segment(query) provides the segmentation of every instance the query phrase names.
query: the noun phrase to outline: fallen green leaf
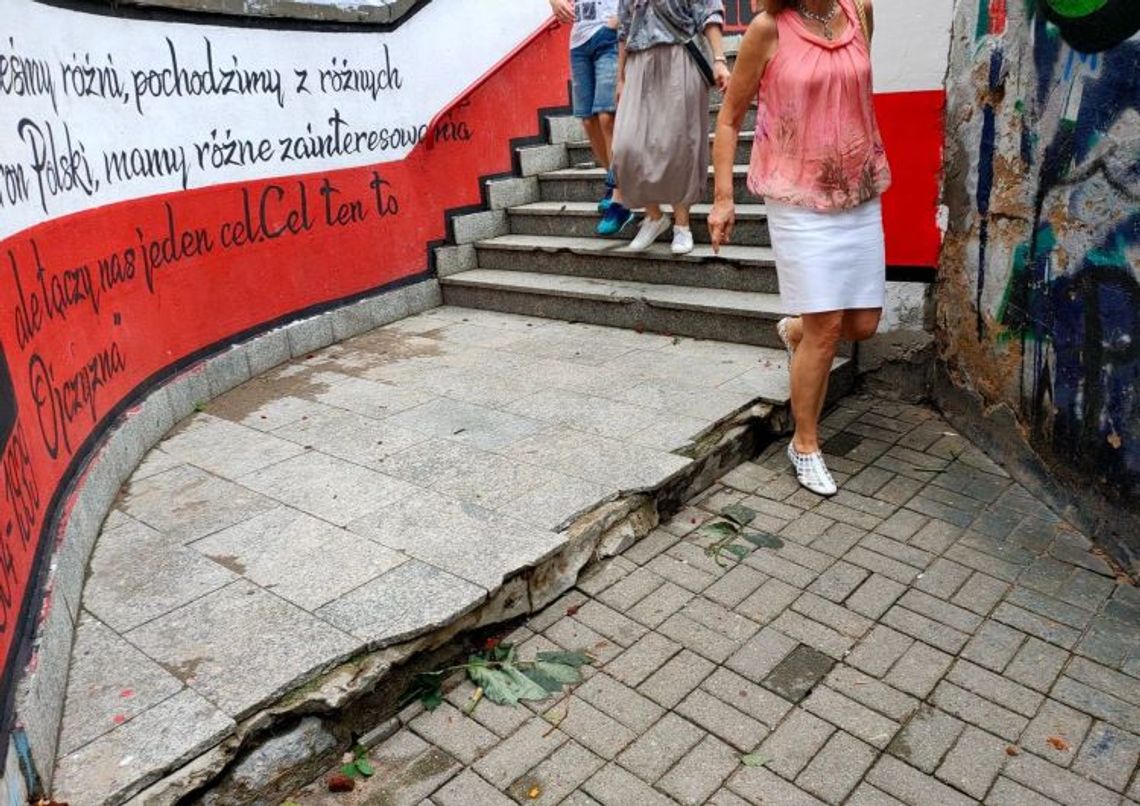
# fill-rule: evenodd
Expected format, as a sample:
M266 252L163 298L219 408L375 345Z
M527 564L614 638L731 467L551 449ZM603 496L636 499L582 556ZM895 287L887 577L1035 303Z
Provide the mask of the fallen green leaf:
M521 670L525 676L551 694L556 694L562 690L563 683L557 679L548 675L537 667L533 668L525 668Z
M705 524L698 530L698 534L714 538L715 539L734 538L739 531L739 527L734 523L727 521L716 521L716 522Z
M725 517L742 526L749 524L757 517L757 512L739 503L735 503L722 509L721 514Z
M370 777L375 774L375 769L368 759L363 757L357 759L355 763L356 768L363 777Z
M758 754L749 754L741 757L740 760L743 765L751 767L758 767L763 766L773 760L772 758Z
M529 678L514 666L505 666L502 671L510 678L517 691L517 700L541 701L549 698L551 693L545 688Z
M742 560L750 554L751 550L744 546L737 544L731 544L724 547L725 551L730 553L737 557L738 560Z
M350 778L356 777L358 771L355 763L341 765L340 771L342 774Z
M493 702L502 705L517 705L519 697L510 677L497 669L488 667L484 664L472 663L468 667L468 675L475 684L483 688L485 697Z
M587 653L580 651L548 651L537 653L536 658L537 662L549 663L566 665L576 669L591 664L591 658Z
M437 689L435 690L425 691L420 695L420 700L425 709L430 712L436 710L444 701L442 690Z
M777 549L781 548L785 545L783 540L775 536L765 532L746 532L741 536L747 541L760 548L766 548Z

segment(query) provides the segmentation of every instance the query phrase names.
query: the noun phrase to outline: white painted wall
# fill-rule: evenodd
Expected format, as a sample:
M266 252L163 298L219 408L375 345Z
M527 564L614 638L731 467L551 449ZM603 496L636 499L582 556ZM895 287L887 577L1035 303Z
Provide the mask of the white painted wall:
M360 155L285 161L280 139L330 133L329 121L337 110L352 131L419 128L545 21L550 12L547 0L469 0L431 3L392 33L345 33L222 28L206 25L130 20L52 8L26 0L0 0L0 239L47 219L120 201L182 189L212 185L378 163L403 158L413 146L405 144ZM145 88L149 71L171 71L174 51L179 67L199 72L207 68L207 39L211 46L215 76L235 66L280 77L281 94L154 97L136 94L136 81ZM115 182L107 177L105 154L132 149L168 149L185 160L185 173ZM402 87L377 93L320 91L320 72L345 67L375 70L398 69ZM196 145L229 140L268 142L274 156L251 165L200 166ZM117 98L79 97L64 88L65 68L76 65L110 69L126 88ZM50 170L73 151L91 170L90 186L52 191ZM45 67L53 94L28 95L19 74L27 58ZM15 199L13 187L27 184L27 200ZM300 91L298 71L307 71L306 92Z
M876 92L898 92L942 89L947 73L953 12L953 3L948 0L874 0L875 31L873 49Z

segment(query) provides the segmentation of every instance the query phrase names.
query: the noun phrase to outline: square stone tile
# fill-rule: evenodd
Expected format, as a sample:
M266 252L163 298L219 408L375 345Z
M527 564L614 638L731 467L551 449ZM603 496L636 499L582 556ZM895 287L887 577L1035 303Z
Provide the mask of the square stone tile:
M141 481L132 480L125 486L118 506L122 511L161 532L171 541L186 543L276 507L276 502L245 487L219 478L197 468L181 465Z
M241 476L305 452L303 447L263 432L204 413L197 413L182 423L161 443L163 452L182 462L193 465L233 481Z
M506 450L507 455L520 461L556 470L571 476L624 490L655 486L689 464L691 460L669 453L560 426L554 425L535 435L521 440Z
M490 408L448 399L437 398L389 418L391 424L436 437L471 445L487 450L501 450L523 438L537 433L544 428L544 424L538 420Z
M405 561L407 556L299 511L282 506L193 543L192 548L219 564L306 610L311 611L376 577Z
M413 560L397 567L369 583L322 607L316 615L375 647L390 645L430 631L473 609L483 602L487 594L486 590L432 566Z
M184 685L96 619L85 616L76 631L68 675L68 684L58 751L58 756L65 756L114 729L179 692Z
M613 491L602 485L572 477L559 472L526 466L533 476L547 476L551 480L523 492L512 494L506 502L495 502L494 508L507 515L543 529L554 531L562 529L579 516L597 507L612 497Z
M395 501L417 494L419 489L403 481L327 455L310 452L243 477L241 484L276 500L340 526L345 526L350 522Z
M557 551L564 544L564 537L474 505L429 492L421 492L370 514L348 526L352 531L388 548L416 558L490 590L498 589L507 575L537 564Z
M173 610L239 579L238 575L194 551L168 539L157 531L134 519L125 524L101 535L95 547L84 592L84 606L115 631L124 632ZM146 558L145 564L140 563L140 558Z
M334 372L314 372L311 377L315 387L310 397L318 402L367 416L380 419L391 416L432 400L434 396L422 390L382 383Z
M615 438L628 438L636 433L654 425L660 415L657 411L596 396L588 395L563 389L545 389L506 406L506 410L515 414L547 423L562 425L587 432Z
M102 798L124 791L133 794L158 779L161 770L176 768L217 743L235 729L234 721L192 690L184 690L137 716L116 729L59 760L53 779L53 797L61 802L84 803L101 802Z
M488 508L514 507L519 497L541 486L559 480L560 474L468 445L461 444L444 439L432 439L386 458L376 467L386 474Z
M356 650L358 642L319 619L242 579L227 587L134 630L124 637L230 716L239 719Z
M371 418L357 413L322 405L313 404L315 409L304 417L274 430L274 435L302 446L307 446L326 454L375 469L386 457L429 439L427 435L398 426L386 420Z

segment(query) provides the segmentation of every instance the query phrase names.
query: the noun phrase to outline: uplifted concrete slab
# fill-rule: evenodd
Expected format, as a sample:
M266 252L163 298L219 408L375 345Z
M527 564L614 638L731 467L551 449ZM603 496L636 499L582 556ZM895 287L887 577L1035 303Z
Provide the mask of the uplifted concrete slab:
M128 482L99 540L84 593L84 618L73 657L54 798L76 805L124 802L163 774L214 747L244 720L348 658L432 632L479 608L509 580L567 547L563 530L575 517L623 494L657 488L693 464L679 450L760 398L782 403L787 395L783 352L446 306L396 323L271 370L216 400L177 426Z

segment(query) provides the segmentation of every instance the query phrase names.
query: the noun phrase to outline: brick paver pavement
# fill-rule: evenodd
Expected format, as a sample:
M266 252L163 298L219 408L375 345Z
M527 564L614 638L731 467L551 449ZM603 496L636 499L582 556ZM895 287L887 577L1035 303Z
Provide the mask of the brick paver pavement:
M462 681L434 714L413 706L401 716L398 731L371 752L379 773L351 796L352 802L447 806L523 803L622 806L665 804L902 804L937 806L972 803L1096 805L1140 803L1140 595L1135 587L1118 583L1088 542L928 410L871 398L848 398L827 419L827 451L842 492L826 501L796 487L779 443L738 469L627 552L594 567L569 594L514 632L523 659L542 649L588 649L600 662L565 699L510 709L483 702L469 719L461 711L473 687ZM778 536L778 541L722 568L707 556L699 524L737 502L758 513L750 528ZM317 784L295 798L302 805L345 802ZM762 766L745 766L742 755L760 754Z

